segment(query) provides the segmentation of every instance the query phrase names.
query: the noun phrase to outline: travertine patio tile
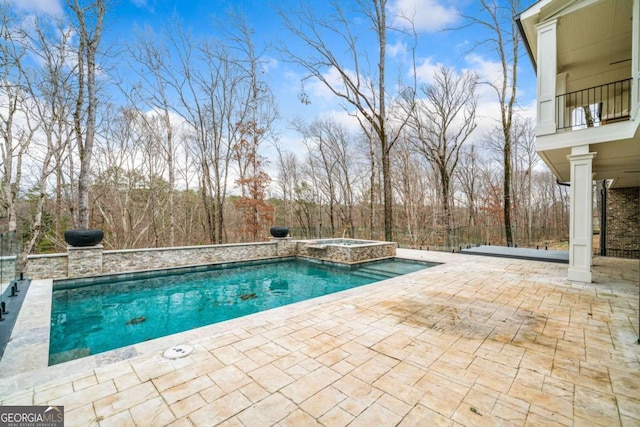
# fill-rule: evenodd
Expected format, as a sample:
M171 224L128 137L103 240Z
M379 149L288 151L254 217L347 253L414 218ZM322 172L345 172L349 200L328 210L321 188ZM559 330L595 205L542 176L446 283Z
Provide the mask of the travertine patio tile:
M547 418L542 415L538 414L534 412L529 412L526 420L525 427L537 427L541 426L550 427L561 427L572 426L572 424L567 424L566 421L564 423Z
M190 414L189 418L194 425L203 427L215 425L239 413L251 405L251 402L241 393L236 390L225 395Z
M637 419L621 415L621 423L622 427L637 427L638 423Z
M246 427L245 424L241 422L237 416L228 419L216 425L218 427Z
M319 418L348 397L334 386L328 386L306 400L300 404L300 408L301 408L315 418Z
M278 423L278 427L292 427L307 426L311 427L316 426L321 426L321 424L313 418L310 415L299 409L289 415Z
M528 369L533 370L545 375L550 375L552 370L553 364L554 359L552 355L542 354L536 352L532 350L527 349L524 354L521 360L519 367L523 369Z
M97 367L94 371L97 378L99 382L104 382L111 379L132 373L133 372L133 368L128 360L126 360L104 366L102 367Z
M254 348L246 352L245 351L245 355L256 364L260 366L263 366L275 360L275 357L266 353L260 348Z
M311 358L316 358L336 348L334 345L321 341L314 337L309 339L305 341L305 346L301 347L299 351Z
M447 417L451 417L465 397L466 390L464 394L458 393L455 390L435 384L432 387L424 388L424 394L420 400L420 404L430 409Z
M419 380L423 378L425 374L425 370L421 368L403 361L404 362L400 362L390 369L389 373L387 374L408 385L414 386Z
M170 405L181 400L200 392L213 386L214 384L210 378L205 375L203 375L181 384L174 386L162 391L161 394L164 400Z
M147 425L152 426L163 426L175 421L175 416L161 397L157 398L149 399L129 409L129 411L136 425L139 426Z
M404 402L409 405L413 406L420 401L424 393L411 386L404 383L388 374L386 374L373 383L375 387Z
M136 425L129 411L125 411L117 413L104 418L98 417L100 427L135 427Z
M614 393L623 395L634 399L640 397L640 372L638 369L630 370L622 370L613 368L609 368L609 372Z
M262 387L269 392L273 393L285 386L294 381L294 379L275 366L270 364L251 371L248 375Z
M461 425L468 426L485 426L489 427L499 425L501 419L498 418L492 415L490 411L486 411L480 408L477 408L464 400L459 406L451 418Z
M573 415L573 404L571 400L567 400L554 396L550 396L538 390L527 387L514 383L508 393L510 396L530 402L532 407L536 407L541 409L545 412L540 411L536 412L546 417L549 414L556 414L567 419L571 419ZM547 418L554 420L553 416Z
M146 382L128 389L94 401L95 410L98 417L106 417L110 414L119 412L133 407L141 403L154 398L159 397L159 394L151 382Z
M257 336L252 336L249 338L241 340L230 345L243 353L249 350L266 344L271 341L260 335Z
M597 392L597 391L578 386L576 386L575 393L574 415L589 420L596 425L609 426L620 425L615 421L618 416L618 407L614 396Z
M540 407L532 403L529 409L529 413L527 418L528 424L530 420L537 418L541 420L536 423L530 425L548 426L546 425L573 426L573 417L565 416L555 411Z
M83 426L98 426L97 418L92 404L89 403L81 406L69 412L65 407L65 427Z
M340 378L339 374L323 366L296 380L292 383L281 389L282 394L289 398L297 404L299 404L316 393Z
M268 426L273 425L295 411L297 407L293 402L279 393L274 393L257 403L249 407L236 416L244 424L248 426L254 425L257 426Z
M155 356L148 356L132 360L130 363L141 382L148 381L146 380L157 378L165 374L175 370L175 369L168 360Z
M340 348L333 348L332 350L328 351L321 355L316 358L317 361L328 367L331 367L336 364L341 362L345 359L351 355L349 353Z
M542 390L545 378L545 375L534 370L531 370L522 368L518 370L518 371L514 382L524 386L539 390Z
M247 376L244 372L235 366L231 365L209 373L209 377L216 383L216 385L226 393L229 393L251 382L251 378Z
M248 357L244 357L244 358L237 361L232 365L241 370L242 372L247 373L259 368L259 367L264 365L262 365L255 362L255 361Z
M208 403L210 403L216 400L225 394L225 393L221 388L214 384L210 387L199 392L199 395Z
M92 372L92 374L82 378L75 380L72 382L72 386L74 391L78 391L88 387L91 386L95 385L99 382L98 381L95 375Z
M575 384L549 376L545 376L542 391L546 394L554 396L568 400L573 400L574 394Z
M440 375L444 377L449 378L453 381L464 386L470 387L479 380L479 375L470 369L465 369L446 363L447 358L443 356L431 365L430 370L432 372ZM488 373L484 375L488 377Z
M319 335L323 333L323 331L313 326L309 326L298 330L288 335L288 337L294 338L294 339L299 341L304 342Z
M66 411L71 411L84 405L88 402L95 402L104 397L117 393L117 389L112 381L108 381L108 382L96 384L95 386L91 386L84 389L56 399L50 403L64 406ZM48 402L41 402L35 401L36 404L43 404Z
M447 427L453 425L453 421L430 409L420 404L414 407L403 419L399 426L400 427L424 427L426 419L431 424L435 426L440 426Z
M246 357L242 352L230 344L224 346L218 347L209 351L213 355L225 365L230 365Z
M377 403L375 403L368 407L359 415L353 421L349 426L354 427L389 426L396 425L401 421L402 417Z
M375 402L378 404L392 411L398 415L402 417L406 416L409 412L415 405L410 405L406 403L401 400L396 398L389 394L385 393Z
M141 382L138 377L134 374L125 374L118 377L113 378L113 381L119 391L121 391L134 386L140 384Z
M281 336L272 340L275 343L290 352L295 352L301 349L305 345L304 342L293 336L293 333L288 335Z
M640 425L640 400L640 396L638 396L639 399L635 399L624 396L616 396L617 403L620 415L630 420L634 419L636 423Z
M195 394L169 405L169 407L173 414L178 418L180 418L206 405L208 403L199 394Z
M371 383L375 382L379 378L390 370L394 366L400 362L385 355L379 354L361 364L352 371L351 375L359 378L364 381Z
M336 406L330 410L326 413L319 419L320 423L326 426L338 427L342 427L348 425L355 417L351 414L339 406Z
M35 393L34 398L34 402L37 404L44 403L61 398L61 397L72 394L74 392L74 388L72 383L68 383L54 387L43 390ZM88 388L93 386L87 386L89 387L84 387L78 390L81 391Z
M272 360L276 360L286 355L290 354L290 351L280 346L274 342L269 342L257 348L260 350L274 359Z
M552 377L553 377L578 385L605 393L612 393L612 388L611 383L608 377L593 378L593 377L578 372L570 371L559 368L554 368L552 372Z

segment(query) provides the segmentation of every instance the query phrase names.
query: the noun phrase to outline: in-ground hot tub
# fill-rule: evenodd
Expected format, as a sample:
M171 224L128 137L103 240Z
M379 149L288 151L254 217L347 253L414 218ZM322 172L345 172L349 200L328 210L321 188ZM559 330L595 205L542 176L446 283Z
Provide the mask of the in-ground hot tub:
M395 257L397 244L392 242L352 239L336 239L303 240L297 241L297 255L303 257L325 260L343 263L356 263L376 259Z

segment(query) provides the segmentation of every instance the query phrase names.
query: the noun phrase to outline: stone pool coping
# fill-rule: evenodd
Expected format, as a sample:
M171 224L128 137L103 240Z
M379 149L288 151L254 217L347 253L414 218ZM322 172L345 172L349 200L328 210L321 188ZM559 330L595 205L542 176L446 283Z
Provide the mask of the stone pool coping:
M255 325L262 313L273 312L277 317L281 310L285 313L291 310L304 310L320 304L339 300L362 286L271 309L158 338L54 365L49 366L49 347L52 300L51 295L54 289L54 280L50 279L32 280L4 353L0 361L0 379L22 374L34 374L34 379L39 379L42 372L51 372L55 376L59 375L58 371L70 373L100 367L142 355L163 351L172 346L214 335L230 333L237 329ZM297 257L286 257L261 260L236 261L219 263L221 268L225 265L243 263L251 265L263 262L280 262ZM55 282L77 282L82 286L93 285L94 278L57 279ZM187 267L177 267L166 269L168 271L200 271L212 265L199 265ZM115 276L130 279L135 273L150 274L143 270L139 272L126 272L119 274L97 276L98 282L104 277ZM441 264L424 259L396 256L395 258L431 263L426 268L432 268ZM300 257L307 261L322 264L345 265L344 263ZM399 279L414 273L410 273L363 286L367 286ZM346 264L347 269L353 264L359 264L380 261L389 258L382 258L363 262Z

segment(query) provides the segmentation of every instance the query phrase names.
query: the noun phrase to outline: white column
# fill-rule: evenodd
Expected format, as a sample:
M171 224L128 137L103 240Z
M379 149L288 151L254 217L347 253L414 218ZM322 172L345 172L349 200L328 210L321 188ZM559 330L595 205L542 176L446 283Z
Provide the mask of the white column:
M556 115L557 53L557 20L554 19L543 23L536 27L537 35L537 97L537 119L536 136L544 135L556 133Z
M632 104L631 117L636 117L640 110L640 0L633 0L632 22L634 23L632 33L632 92Z
M568 280L590 283L592 279L591 266L592 262L593 230L592 224L593 212L592 162L597 153L589 153L589 145L572 148L572 154L567 156L570 162L571 174L569 250L569 259Z

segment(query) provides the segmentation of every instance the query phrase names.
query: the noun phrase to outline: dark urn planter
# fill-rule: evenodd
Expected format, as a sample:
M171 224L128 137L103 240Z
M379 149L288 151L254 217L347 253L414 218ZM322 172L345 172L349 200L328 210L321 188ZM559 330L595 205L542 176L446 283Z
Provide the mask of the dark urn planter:
M102 241L104 234L102 230L98 229L74 229L65 231L64 236L66 242L70 245L76 247L80 247L93 246L98 244Z
M270 232L273 237L276 238L286 238L289 232L289 228L285 226L274 226L270 228Z

